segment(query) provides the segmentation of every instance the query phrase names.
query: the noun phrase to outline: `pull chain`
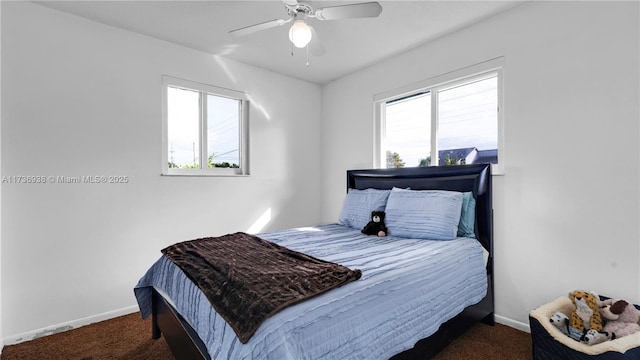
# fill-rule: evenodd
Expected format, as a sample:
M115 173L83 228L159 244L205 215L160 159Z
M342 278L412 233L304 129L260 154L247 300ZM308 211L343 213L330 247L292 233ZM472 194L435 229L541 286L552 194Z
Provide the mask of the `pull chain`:
M309 49L308 45L304 48L306 48L306 61L305 66L308 67L310 65L309 60ZM292 43L291 48L291 56L294 56L294 47Z

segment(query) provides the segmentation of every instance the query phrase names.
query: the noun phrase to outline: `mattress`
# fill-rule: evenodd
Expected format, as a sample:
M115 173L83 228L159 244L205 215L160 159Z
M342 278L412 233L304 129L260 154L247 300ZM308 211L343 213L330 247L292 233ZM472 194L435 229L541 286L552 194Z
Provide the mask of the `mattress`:
M214 310L202 292L167 258L161 257L140 280L134 290L143 318L151 316L151 286L159 291L193 327L206 345L212 359L385 359L410 348L419 340L436 332L440 324L452 318L468 306L478 303L487 294L487 280L482 247L475 239L463 238L447 241L435 241L388 237L365 236L358 230L335 224L258 234L261 238L275 242L291 249L362 271L361 279L284 309L266 320L246 344L242 344L229 326Z

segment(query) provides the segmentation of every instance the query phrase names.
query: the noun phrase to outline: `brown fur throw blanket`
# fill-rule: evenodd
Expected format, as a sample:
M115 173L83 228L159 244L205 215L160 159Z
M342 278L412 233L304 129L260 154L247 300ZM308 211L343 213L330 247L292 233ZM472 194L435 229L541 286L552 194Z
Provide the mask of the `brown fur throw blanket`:
M315 258L248 234L239 232L218 237L198 239L175 244L162 250L163 254L173 261L203 292L216 310L234 330L242 343L246 343L265 319L287 306L294 304L360 278L361 274L360 270L352 270L341 265Z

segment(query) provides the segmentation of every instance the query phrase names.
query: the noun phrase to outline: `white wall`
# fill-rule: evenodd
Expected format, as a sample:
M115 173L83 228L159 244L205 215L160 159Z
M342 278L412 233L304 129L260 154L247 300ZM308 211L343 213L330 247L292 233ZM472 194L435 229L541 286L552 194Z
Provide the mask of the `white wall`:
M2 225L1 218L2 220L1 211L1 205L0 207L0 353L1 355L4 344L4 339L2 329L3 328L2 323L2 266L2 236L1 238L2 230L1 232ZM0 177L2 176L1 159L1 128L2 120L1 122L2 106L2 96L1 85L0 87ZM0 85L2 82L2 51L0 45ZM1 34L2 22L2 6L0 3L0 39L2 38ZM0 180L0 205L2 200L2 183Z
M344 196L345 169L373 167L373 95L504 55L506 144L506 176L494 176L495 269L496 311L500 321L526 328L529 310L576 289L588 289L640 303L639 156L639 10L639 2L532 2L340 79L323 88L323 214L325 222L337 219Z
M6 343L18 341L23 337L58 324L76 323L136 310L133 286L160 253L161 248L177 241L247 229L270 209L271 219L264 231L318 223L321 219L319 194L320 178L321 87L93 22L26 2L2 2L2 175L95 176L128 175L129 184L4 184L2 188L2 325ZM250 114L250 141L251 173L250 177L161 177L161 78L162 74L249 92L252 103ZM290 105L294 93L296 108Z

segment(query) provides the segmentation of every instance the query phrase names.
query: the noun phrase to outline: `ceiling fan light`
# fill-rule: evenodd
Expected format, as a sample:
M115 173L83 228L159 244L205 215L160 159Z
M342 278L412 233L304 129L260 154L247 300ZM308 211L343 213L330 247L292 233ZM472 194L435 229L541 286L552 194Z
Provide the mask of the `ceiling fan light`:
M289 38L292 43L298 48L303 48L308 45L312 37L312 33L311 30L304 20L296 20L291 27L289 31Z

